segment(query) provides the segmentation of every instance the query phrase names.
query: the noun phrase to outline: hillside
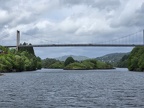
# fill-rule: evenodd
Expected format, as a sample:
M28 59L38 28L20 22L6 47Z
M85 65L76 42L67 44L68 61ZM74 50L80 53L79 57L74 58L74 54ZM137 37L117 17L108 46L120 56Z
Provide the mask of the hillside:
M115 66L117 62L119 62L124 55L128 55L130 53L111 53L113 54L108 54L101 57L97 57L96 59L103 62L106 62L110 63Z
M95 59L91 59L80 61L76 61L71 57L67 57L65 61L61 61L54 59L47 58L43 60L43 68L59 69L72 70L84 70L99 69L113 69L113 66L110 64L98 61Z
M144 47L142 46L137 47L133 48L133 49L130 54L127 63L128 61L128 69L131 71L139 71L144 72Z
M0 55L0 72L16 72L27 71L31 71L39 69L41 69L42 65L41 67L41 60L40 58L35 56L34 53L33 47L26 48L24 47L18 51L14 49L9 49L5 47L1 46L0 47L1 52Z
M89 59L88 57L84 56L79 56L71 55L67 55L65 56L64 56L56 58L54 59L61 61L65 61L68 57L72 57L74 60L81 61Z

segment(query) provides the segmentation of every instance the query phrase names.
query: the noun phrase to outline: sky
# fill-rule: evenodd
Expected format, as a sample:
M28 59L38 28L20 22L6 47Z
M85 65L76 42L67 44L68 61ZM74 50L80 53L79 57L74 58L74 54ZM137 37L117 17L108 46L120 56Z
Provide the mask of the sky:
M25 42L33 44L48 44L73 43L71 44L78 43L101 43L120 38L144 29L144 0L0 0L0 45L16 45L16 31L19 30L21 34L21 43ZM93 58L105 55L105 54L123 52L130 52L133 48L119 47L58 47L48 48L34 48L36 55L42 58L51 58L58 57L66 55L80 55L89 57ZM142 33L136 35L138 40L143 40L138 36L141 35L142 37Z

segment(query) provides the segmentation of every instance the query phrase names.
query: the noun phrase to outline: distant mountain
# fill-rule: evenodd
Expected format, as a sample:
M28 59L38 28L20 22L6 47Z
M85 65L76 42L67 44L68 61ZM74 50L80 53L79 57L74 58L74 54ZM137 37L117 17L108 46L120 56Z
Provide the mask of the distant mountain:
M128 55L130 53L110 53L112 54L108 54L101 57L97 57L96 59L103 62L107 62L113 64L111 65L116 65L116 63L120 61L120 60L124 55Z
M119 62L121 58L125 55L128 55L130 53L110 53L112 54L108 54L100 57L98 57L95 59L103 62L107 62L113 64L114 65L118 64L116 63ZM61 57L55 58L56 60L65 61L69 56L70 58L70 56L74 58L74 60L80 61L88 59L91 59L85 56L81 56L71 55L65 55L67 56L63 56Z
M67 55L65 56L61 56L63 57L54 58L57 60L64 61L69 57L73 57L74 60L80 61L88 59L91 59L85 56L79 56L71 55Z

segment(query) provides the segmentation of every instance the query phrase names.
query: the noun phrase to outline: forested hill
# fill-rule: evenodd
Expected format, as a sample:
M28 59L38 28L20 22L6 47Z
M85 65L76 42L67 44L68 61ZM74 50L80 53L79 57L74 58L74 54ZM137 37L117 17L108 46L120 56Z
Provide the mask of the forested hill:
M41 61L40 57L36 57L34 53L33 47L25 48L24 47L19 49L19 51L18 51L14 49L9 49L5 47L1 46L0 47L0 72L17 72L26 71L30 71L38 69L41 69Z
M59 69L78 70L84 70L99 69L113 69L113 66L110 64L101 62L94 59L90 59L81 61L76 61L78 60L75 61L72 57L68 57L65 61L61 61L54 59L47 58L43 60L43 67L46 68Z
M128 69L131 71L143 71L144 73L144 47L142 46L138 46L140 47L135 47L131 52L128 59Z
M79 56L71 55L67 55L65 56L64 56L56 58L54 59L61 61L65 61L68 57L72 57L74 60L81 61L89 59L91 59L85 56Z
M128 55L130 53L110 53L112 54L108 54L101 57L97 57L96 59L103 62L111 63L112 65L116 65L117 63L118 62L119 62L121 58L125 55Z

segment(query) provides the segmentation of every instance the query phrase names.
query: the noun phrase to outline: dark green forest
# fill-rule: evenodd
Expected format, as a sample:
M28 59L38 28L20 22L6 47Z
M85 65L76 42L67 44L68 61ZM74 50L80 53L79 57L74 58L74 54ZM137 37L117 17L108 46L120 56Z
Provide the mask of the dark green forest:
M144 71L144 47L142 46L138 46L140 47L135 47L131 52L128 58L128 62L127 60L128 64L128 69L131 71Z
M128 66L128 61L129 55L125 55L116 63L116 67L125 68L129 67Z
M117 63L117 67L128 68L130 72L131 71L142 71L140 72L144 71L144 47L143 46L139 46L134 48L133 49L130 53L129 55L124 55L121 60Z
M25 47L19 48L18 52L16 49L9 49L2 46L0 46L0 72L14 72L29 71L40 69L42 68L41 58L40 57L36 57L34 53L33 47Z
M50 58L45 58L47 59L42 60L42 64L43 68L47 68L58 69L63 69L64 67L64 62L54 59Z

